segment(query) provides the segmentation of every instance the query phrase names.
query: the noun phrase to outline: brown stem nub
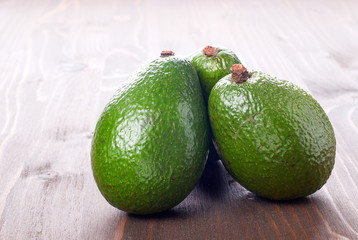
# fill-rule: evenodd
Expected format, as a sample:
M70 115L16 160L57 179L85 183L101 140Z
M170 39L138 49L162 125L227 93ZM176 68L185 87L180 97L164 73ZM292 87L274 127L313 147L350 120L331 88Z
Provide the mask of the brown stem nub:
M169 50L163 50L161 53L160 57L164 58L165 57L174 56L174 52Z
M235 83L242 83L246 81L248 79L249 75L249 74L246 68L241 64L234 64L233 66L232 64L231 70L230 68L232 74L232 78Z
M213 47L208 45L209 46L206 46L203 50L204 55L208 57L212 57L217 55L217 48Z

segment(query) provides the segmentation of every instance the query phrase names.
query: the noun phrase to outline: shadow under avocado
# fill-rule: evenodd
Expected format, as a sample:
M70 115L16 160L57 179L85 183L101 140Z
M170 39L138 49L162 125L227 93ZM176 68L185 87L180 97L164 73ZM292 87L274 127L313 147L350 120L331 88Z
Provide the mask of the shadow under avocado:
M177 210L174 208L167 210L162 212L144 215L128 214L127 215L132 218L139 219L147 220L152 219L158 219L156 220L163 219L167 220L170 219L184 219L190 216L190 213L183 211Z
M255 201L260 202L267 204L273 204L288 205L286 206L291 205L302 206L312 204L312 200L314 200L314 197L310 196L305 197L296 199L288 200L275 200L266 198L256 195L252 193L253 197L251 199Z
M221 162L222 161L208 161L206 164L204 171L197 185L197 189L203 193L208 198L213 200L217 199L221 199L224 197L225 193L227 190L227 184L225 180L226 179L225 174L228 174L227 173L224 167Z

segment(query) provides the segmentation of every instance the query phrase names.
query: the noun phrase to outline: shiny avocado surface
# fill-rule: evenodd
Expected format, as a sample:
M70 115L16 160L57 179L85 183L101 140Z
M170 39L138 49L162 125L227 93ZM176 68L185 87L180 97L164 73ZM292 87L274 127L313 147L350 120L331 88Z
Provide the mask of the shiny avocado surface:
M206 108L200 88L200 84L195 69L189 61L172 56L152 60L140 69L132 78L131 82L119 90L105 108L97 124L92 143L91 159L94 178L102 194L110 204L129 213L140 214L149 214L163 211L173 207L179 203L191 192L201 175L205 164L209 141L209 128Z
M215 139L223 158L222 160L225 166L234 178L243 186L256 194L267 198L279 200L288 200L303 197L313 193L323 186L329 177L334 165L336 143L333 128L325 112L315 99L303 90L286 81L280 80L259 72L252 72L244 83L235 83L231 74L220 80L212 90L209 101L209 112L210 120Z
M207 102L211 90L218 81L223 77L230 73L230 69L233 64L237 64L241 63L239 59L234 52L224 47L205 46L205 48L198 50L193 54L189 58L193 64L197 72L204 92L204 96Z
M206 103L208 101L211 90L218 81L223 77L230 73L230 68L233 64L237 64L241 63L239 59L234 52L224 47L212 46L207 46L197 51L189 57L195 68L199 77ZM209 150L208 161L216 161L220 159L220 157L216 150L212 141L210 143Z

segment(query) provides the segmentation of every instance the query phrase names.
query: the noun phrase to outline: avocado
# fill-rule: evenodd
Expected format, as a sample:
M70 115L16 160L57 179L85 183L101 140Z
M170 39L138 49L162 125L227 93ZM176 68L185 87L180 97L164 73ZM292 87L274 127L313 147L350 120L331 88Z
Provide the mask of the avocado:
M209 45L194 52L189 58L196 70L199 77L205 99L206 103L208 101L211 90L218 81L223 77L230 73L230 67L234 64L239 64L241 63L239 59L234 52L224 47L212 46ZM208 161L215 161L220 159L220 157L216 150L212 141L210 143L209 150Z
M190 193L201 176L207 157L209 141L209 125L206 108L200 87L200 83L195 70L190 61L173 56L172 51L163 51L160 57L153 60L144 65L132 78L131 82L119 90L105 108L97 123L92 143L91 156L92 167L94 178L101 193L110 204L119 209L134 214L148 214L160 212L172 208L178 204Z
M223 77L230 73L230 69L233 64L240 64L241 62L234 52L226 48L222 47L216 47L208 45L208 46L194 52L189 58L196 70L198 74L202 87L206 101L208 100L211 90L218 81Z
M326 182L330 175L334 165L336 145L334 130L327 116L322 108L314 98L303 90L289 82L275 78L263 73L255 71L248 73L245 67L240 64L235 64L232 68L232 73L221 79L212 90L209 100L209 115L213 133L225 166L234 179L247 189L260 196L271 199L280 200L289 200L307 196L321 188Z

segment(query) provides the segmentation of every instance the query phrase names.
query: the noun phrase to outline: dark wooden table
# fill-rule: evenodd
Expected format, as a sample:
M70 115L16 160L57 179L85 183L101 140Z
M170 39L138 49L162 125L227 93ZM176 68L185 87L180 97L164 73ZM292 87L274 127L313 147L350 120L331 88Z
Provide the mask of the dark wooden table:
M0 0L0 239L259 239L358 239L358 13L358 0L298 1L291 0L253 1L163 1L86 1L64 0L12 1ZM114 92L143 61L156 56L164 49L174 50L177 55L185 55L207 44L222 45L234 50L249 69L257 69L294 82L312 94L322 105L334 125L337 141L337 154L335 167L329 180L323 188L307 198L288 202L269 201L255 196L233 181L219 162L208 165L197 187L181 204L169 211L156 215L139 217L127 214L110 206L99 193L92 176L89 153L92 134L99 114Z

